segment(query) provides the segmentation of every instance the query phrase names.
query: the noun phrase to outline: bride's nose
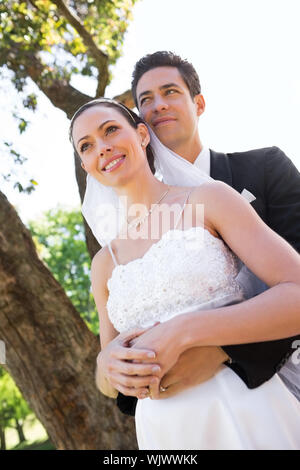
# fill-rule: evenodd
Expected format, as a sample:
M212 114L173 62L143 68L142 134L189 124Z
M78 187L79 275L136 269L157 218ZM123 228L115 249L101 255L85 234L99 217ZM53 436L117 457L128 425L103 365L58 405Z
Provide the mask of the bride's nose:
M111 150L112 152L112 147L107 145L106 145L100 148L99 156L101 157L103 157L107 154L110 154Z

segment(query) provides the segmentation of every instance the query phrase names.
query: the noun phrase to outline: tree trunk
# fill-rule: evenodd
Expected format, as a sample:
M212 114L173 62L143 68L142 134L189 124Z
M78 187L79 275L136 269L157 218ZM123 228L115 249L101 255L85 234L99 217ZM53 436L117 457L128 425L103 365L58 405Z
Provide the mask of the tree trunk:
M15 420L16 424L16 429L18 433L19 439L19 443L21 443L25 441L26 439L24 434L23 427L16 418Z
M6 361L5 368L12 376L28 403L44 426L54 446L58 449L137 449L133 418L122 415L116 406L115 401L103 396L95 386L96 357L100 349L99 340L87 327L59 284L38 257L30 234L5 196L0 191L0 338L6 343Z
M0 450L6 450L6 443L5 434L5 430L0 423Z

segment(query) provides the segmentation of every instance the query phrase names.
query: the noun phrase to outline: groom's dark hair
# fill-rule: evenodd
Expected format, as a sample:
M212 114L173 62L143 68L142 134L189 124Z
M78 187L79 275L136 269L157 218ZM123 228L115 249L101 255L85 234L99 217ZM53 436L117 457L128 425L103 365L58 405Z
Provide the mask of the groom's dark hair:
M170 51L158 51L154 53L146 55L139 60L135 65L132 77L132 81L131 85L132 89L132 93L136 107L138 107L136 92L137 85L141 77L148 71L155 68L164 66L169 67L176 67L188 88L192 98L201 92L201 87L199 77L196 71L191 63Z

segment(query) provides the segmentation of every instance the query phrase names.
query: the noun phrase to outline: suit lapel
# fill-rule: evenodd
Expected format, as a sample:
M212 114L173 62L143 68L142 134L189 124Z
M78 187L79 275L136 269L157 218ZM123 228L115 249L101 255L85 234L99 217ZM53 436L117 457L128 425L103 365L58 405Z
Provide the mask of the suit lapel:
M210 174L213 179L220 180L226 183L232 187L233 186L231 169L228 156L223 153L216 152L210 149L210 167L211 169Z
M241 174L239 179L236 176L235 180L236 188L233 184L233 180L230 162L228 155L210 150L210 161L211 165L210 174L211 177L216 180L220 180L226 183L235 189L239 192L241 192L241 188L243 188L245 183L245 176ZM265 203L261 197L257 196L257 191L252 190L256 198L251 204L261 218L266 222L266 214ZM239 180L239 187L237 184Z

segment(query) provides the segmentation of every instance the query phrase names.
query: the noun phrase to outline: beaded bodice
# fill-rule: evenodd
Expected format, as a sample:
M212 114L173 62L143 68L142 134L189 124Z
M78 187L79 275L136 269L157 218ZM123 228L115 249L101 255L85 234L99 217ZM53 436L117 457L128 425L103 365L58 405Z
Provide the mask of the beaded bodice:
M237 258L230 250L221 239L215 238L205 227L197 226L184 230L173 229L166 232L158 242L154 243L142 257L135 259L124 265L116 265L107 283L109 294L107 305L108 315L116 330L122 332L138 327L144 328L152 325L157 321L163 322L183 312L210 301L224 298L230 294L241 294L241 288L235 279L238 271L237 266Z

